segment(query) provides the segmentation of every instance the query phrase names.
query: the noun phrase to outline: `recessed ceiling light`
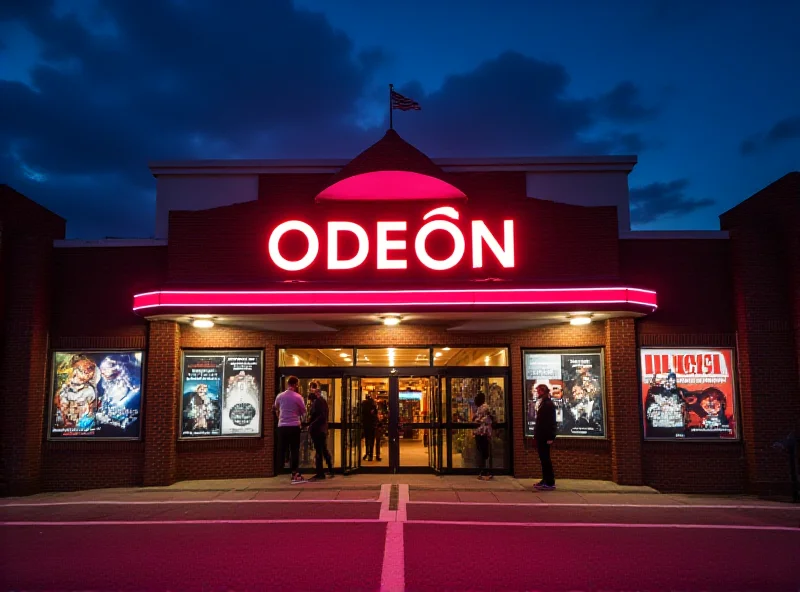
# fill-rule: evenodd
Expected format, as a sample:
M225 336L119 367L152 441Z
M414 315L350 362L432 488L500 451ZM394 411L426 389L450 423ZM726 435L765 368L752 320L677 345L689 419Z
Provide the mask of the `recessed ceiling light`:
M383 318L383 324L387 326L395 326L399 324L401 322L399 317L387 317Z
M452 349L449 347L443 347L442 350L445 351L449 351Z
M442 356L443 354L440 352L436 352L435 354L435 358L436 356L437 358Z
M346 353L341 353L339 354L341 358L346 358L350 356Z
M570 324L574 326L579 326L591 324L592 320L590 316L575 316L570 319Z
M200 328L202 329L211 328L214 326L214 322L209 318L196 318L198 319L193 319L191 323L194 328Z

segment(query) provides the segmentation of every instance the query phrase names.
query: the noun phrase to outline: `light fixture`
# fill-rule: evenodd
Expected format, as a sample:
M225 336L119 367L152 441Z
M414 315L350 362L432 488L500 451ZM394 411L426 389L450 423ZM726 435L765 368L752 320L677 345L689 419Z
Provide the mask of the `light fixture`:
M384 317L383 320L383 324L387 326L394 326L399 325L401 321L399 317Z
M343 352L338 355L342 358L346 358L350 356L348 354Z
M438 358L442 356L443 355L442 352L436 352L435 355L436 358Z
M191 320L191 323L194 328L205 329L214 327L214 321L209 318L196 318Z
M445 351L449 351L452 349L449 347L443 347L442 350Z
M570 318L570 324L573 326L581 326L590 324L592 321L591 316L574 316Z

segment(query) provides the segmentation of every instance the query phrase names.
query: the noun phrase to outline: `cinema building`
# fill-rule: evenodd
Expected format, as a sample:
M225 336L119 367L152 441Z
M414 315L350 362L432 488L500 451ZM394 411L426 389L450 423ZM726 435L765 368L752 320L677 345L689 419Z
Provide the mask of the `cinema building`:
M485 393L495 419L490 462L492 472L532 478L540 471L533 441L534 386L542 381L551 386L560 425L553 456L558 477L603 480L688 492L775 492L788 487L788 458L771 446L797 427L800 410L798 375L800 332L800 174L792 172L721 216L720 232L636 232L630 230L627 178L637 159L623 156L597 157L431 160L391 131L351 161L206 161L154 163L150 168L157 181L157 239L84 241L64 239L65 221L7 187L2 187L2 468L5 493L170 484L180 480L267 477L284 471L271 407L289 375L298 376L305 396L311 380L318 381L330 408L329 448L342 473L422 471L449 474L477 472L471 405L476 393ZM360 407L369 396L381 412L380 451L367 459ZM304 438L300 461L309 470L315 453Z

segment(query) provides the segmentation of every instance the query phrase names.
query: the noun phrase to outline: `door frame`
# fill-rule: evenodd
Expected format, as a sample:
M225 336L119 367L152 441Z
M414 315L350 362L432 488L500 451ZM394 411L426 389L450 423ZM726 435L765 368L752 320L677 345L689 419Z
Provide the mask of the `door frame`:
M282 388L284 376L293 375L303 379L336 378L341 379L341 422L329 422L329 428L341 430L343 444L345 440L346 420L347 388L348 378L390 377L390 417L399 417L399 396L391 397L392 383L399 384L395 379L414 376L435 378L440 381L439 385L441 402L447 413L437 425L440 435L439 443L440 473L445 474L477 474L477 469L465 469L452 467L452 438L455 430L468 428L470 424L459 423L456 428L452 422L451 378L489 378L493 376L505 378L505 408L506 420L503 425L507 433L507 443L505 449L504 468L491 471L500 474L514 474L513 431L514 425L512 392L513 370L510 366L453 366L372 367L358 366L346 367L324 366L302 367L276 367L275 377L277 392ZM415 473L438 472L428 467L399 467L399 448L397 446L398 462L394 464L398 473L411 472ZM390 473L393 465L390 452L389 467L353 467L350 472L365 470L371 473ZM280 449L276 437L274 451L276 474L283 463L278 464ZM345 451L343 446L340 452L341 466L345 466ZM392 411L391 400L397 401L398 408ZM358 445L360 448L360 421L358 431ZM444 377L444 389L440 386Z

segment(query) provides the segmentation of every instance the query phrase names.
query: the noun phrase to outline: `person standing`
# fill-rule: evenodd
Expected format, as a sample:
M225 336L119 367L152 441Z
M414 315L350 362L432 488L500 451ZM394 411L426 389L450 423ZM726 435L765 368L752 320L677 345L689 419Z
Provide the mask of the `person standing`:
M474 399L474 403L476 410L473 418L473 422L478 424L474 431L476 446L478 451L480 472L478 478L480 480L490 480L494 477L488 472L488 461L490 454L490 443L492 435L492 417L490 408L486 402L486 398L484 392L479 392Z
M536 387L537 398L534 437L542 467L543 479L533 487L539 490L556 490L555 479L550 453L551 446L555 440L557 431L556 408L550 396L550 391L547 385L539 383Z
M368 394L361 404L361 416L362 428L364 432L365 442L365 453L362 460L369 461L373 461L373 451L376 432L377 414L377 408L372 396Z
M306 412L305 402L299 392L299 379L293 375L287 378L287 389L276 397L273 407L274 411L278 417L278 435L282 451L281 458L286 458L286 450L288 447L290 458L291 484L300 484L307 482L299 471L299 460L302 419Z
M308 430L315 449L316 474L309 481L325 480L326 476L323 469L323 458L326 462L329 472L330 478L334 477L332 457L327 448L328 419L329 409L327 402L322 396L317 381L312 381L309 385L309 399L311 403L308 425Z

